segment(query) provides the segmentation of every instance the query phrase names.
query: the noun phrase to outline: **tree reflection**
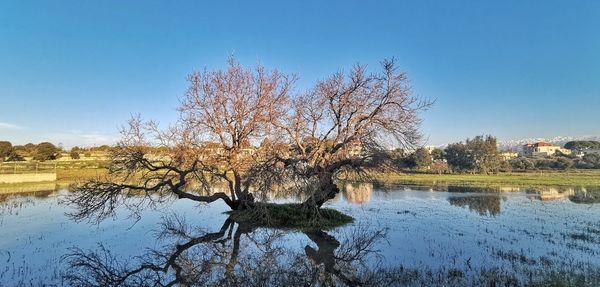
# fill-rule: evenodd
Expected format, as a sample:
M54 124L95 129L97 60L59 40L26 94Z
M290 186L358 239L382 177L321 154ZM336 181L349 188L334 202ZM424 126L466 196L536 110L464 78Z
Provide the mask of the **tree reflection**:
M182 217L173 216L165 219L161 224L156 237L166 244L162 248L150 250L142 256L127 260L120 260L107 248L101 245L97 250L91 252L75 248L67 255L63 257L67 263L69 271L63 274L63 278L68 284L76 286L291 286L336 285L357 286L366 284L375 285L383 279L376 274L387 274L367 269L365 262L370 255L377 257L374 244L385 237L385 230L372 230L362 227L354 228L340 240L322 230L303 231L310 241L303 251L294 249L287 245L284 231L257 227L227 219L217 232L204 232L187 224Z
M501 213L501 203L502 199L500 195L491 195L488 194L484 195L479 195L457 196L452 196L447 199L451 205L462 207L468 207L469 210L476 212L480 215L485 216L495 216Z
M580 188L576 190L573 194L568 197L571 202L582 204L589 204L600 203L600 188L595 187L597 188Z
M501 213L501 203L504 198L500 196L500 192L497 188L491 187L481 187L459 186L448 186L448 192L455 193L459 192L464 194L450 196L448 199L449 203L454 206L464 207L468 207L469 210L476 212L480 215L485 216L495 216Z

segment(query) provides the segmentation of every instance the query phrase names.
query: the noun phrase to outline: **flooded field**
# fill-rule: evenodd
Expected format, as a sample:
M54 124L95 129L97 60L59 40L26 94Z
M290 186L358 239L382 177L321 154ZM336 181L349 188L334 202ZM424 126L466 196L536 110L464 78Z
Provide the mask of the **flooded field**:
M354 217L354 223L329 231L305 231L258 228L231 221L225 213L227 207L219 202L208 205L199 205L191 201L177 200L166 208L145 211L139 219L130 217L126 210L120 210L116 216L97 225L72 221L65 215L71 210L60 201L69 192L65 190L0 195L0 286L130 286L147 285L254 286L275 285L298 286L314 285L465 286L496 286L549 285L600 286L600 191L587 188L485 188L442 186L398 186L374 187L370 184L346 184L342 194L327 204Z

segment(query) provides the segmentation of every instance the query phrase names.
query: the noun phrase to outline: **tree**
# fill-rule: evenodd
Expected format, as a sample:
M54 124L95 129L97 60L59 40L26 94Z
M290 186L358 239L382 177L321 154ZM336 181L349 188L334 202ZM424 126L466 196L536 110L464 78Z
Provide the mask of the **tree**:
M126 205L136 212L143 208L164 202L170 195L195 201L209 203L222 199L232 210L254 208L255 197L252 190L261 191L270 188L273 161L265 157L267 147L251 148L250 143L258 143L272 132L270 118L283 116L288 98L288 92L295 78L274 70L268 71L261 66L246 68L230 57L226 70L194 72L188 76L189 87L178 109L180 121L163 130L154 121L145 121L135 115L121 131L122 136L112 154L111 176L108 180L88 182L70 200L78 209L72 216L81 219L91 216L101 219L112 214L117 206ZM152 195L134 205L129 205L124 194L141 192Z
M460 171L471 171L485 173L496 172L500 169L502 160L497 149L497 143L496 138L489 136L477 136L472 139L467 139L465 143L457 143L449 145L446 149L445 152L448 163L453 169Z
M47 142L42 142L36 146L33 158L35 160L45 161L46 160L53 160L57 158L59 152L58 148L51 143Z
M411 166L420 169L426 168L430 167L433 162L432 157L428 150L424 148L417 148L414 153L412 153L409 159Z
M2 161L7 157L10 155L13 150L13 148L12 144L8 141L0 141L0 161Z
M535 164L531 159L524 157L516 157L518 158L510 159L509 163L513 169L517 170L521 170L525 171L526 170L531 170L535 169Z
M582 161L586 163L590 168L600 168L600 154L590 153L583 155Z
M339 72L324 80L318 82L312 90L291 100L291 112L283 116L271 115L273 125L285 136L279 138L294 146L295 152L287 157L274 156L284 164L285 171L281 172L290 181L303 181L307 198L302 204L302 208L318 209L328 200L334 198L340 191L334 181L337 173L350 171L360 173L368 164L370 157L378 151L401 147L413 147L419 143L421 138L418 128L421 122L418 113L431 105L430 101L415 96L411 94L406 74L398 71L395 60L382 60L380 73L368 74L365 66L357 65L347 74Z
M344 171L360 171L369 164L372 155L378 151L388 150L390 146L415 146L420 138L418 112L428 107L431 103L411 95L405 74L399 73L393 61L388 59L382 63L383 71L375 74L367 74L364 66L357 66L347 76L341 73L319 82L309 91L292 97L290 90L296 78L274 70L268 71L261 66L247 69L231 58L226 70L195 72L188 77L190 84L178 110L180 119L165 130L152 121L145 121L135 115L122 130L122 137L112 154L110 179L87 183L69 198L78 209L71 215L79 220L93 216L98 219L112 215L117 206L127 206L135 213L145 207L156 205L174 197L209 203L222 199L232 210L255 209L257 200L266 200L268 191L284 188L296 193L304 192L306 198L299 208L312 211L317 217L320 206L340 191L334 183L337 174ZM141 193L148 195L141 201L129 203L127 195Z
M444 155L444 151L443 150L439 148L436 148L431 151L431 156L434 161L440 161L445 159Z
M78 151L74 148L73 148L70 153L71 160L72 159L80 159L80 155Z
M458 171L470 171L475 168L473 162L471 153L468 149L466 145L462 143L455 143L447 146L444 151L445 157L447 160L448 164L453 170Z
M598 141L571 141L566 143L564 147L567 149L574 150L598 149L600 149L600 142Z

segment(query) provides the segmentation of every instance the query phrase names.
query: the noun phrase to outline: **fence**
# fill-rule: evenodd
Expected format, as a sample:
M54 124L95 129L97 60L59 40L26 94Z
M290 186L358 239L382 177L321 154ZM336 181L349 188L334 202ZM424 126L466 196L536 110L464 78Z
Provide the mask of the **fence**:
M94 161L83 161L73 160L71 161L49 161L43 162L33 161L11 162L0 162L0 174L28 174L32 173L34 174L55 173L59 170L72 169L85 169L102 168L107 167L109 161L102 161L98 160Z
M57 163L51 162L45 163L47 162L0 162L0 174L27 174L34 173L32 174L45 173L55 173L58 167Z

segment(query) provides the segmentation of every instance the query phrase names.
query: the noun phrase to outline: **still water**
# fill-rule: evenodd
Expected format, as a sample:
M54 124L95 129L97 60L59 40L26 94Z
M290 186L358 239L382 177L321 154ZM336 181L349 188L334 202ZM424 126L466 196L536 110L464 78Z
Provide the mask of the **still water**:
M403 185L380 187L365 183L345 184L344 192L326 205L354 216L354 223L328 231L304 231L257 228L230 221L224 212L228 208L219 202L207 205L179 199L165 208L144 211L140 219L132 218L126 210L120 210L115 217L96 224L72 221L65 215L70 209L61 201L69 192L64 189L15 194L0 194L0 286L162 286L166 285L231 286L358 286L362 285L385 286L505 286L564 284L579 286L600 286L600 190L587 188L491 188Z

